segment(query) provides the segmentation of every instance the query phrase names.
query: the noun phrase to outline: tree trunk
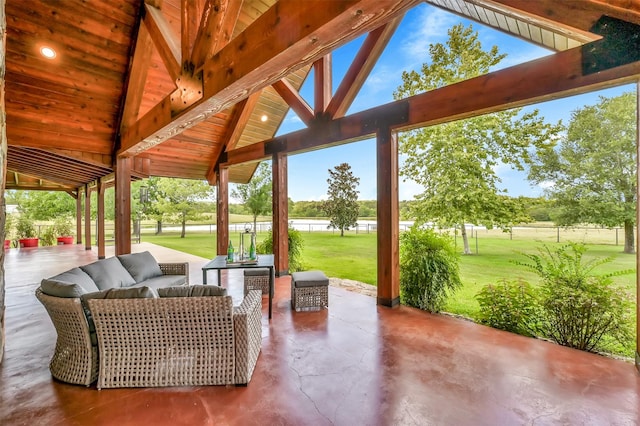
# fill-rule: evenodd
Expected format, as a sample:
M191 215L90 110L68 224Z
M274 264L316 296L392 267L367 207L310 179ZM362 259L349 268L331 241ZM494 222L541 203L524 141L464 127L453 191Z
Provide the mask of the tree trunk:
M186 217L184 214L182 217L182 223L181 234L180 238L185 238L186 230Z
M472 253L469 247L468 236L467 237L466 227L463 223L461 226L461 233L463 241L464 249L464 254L468 255Z
M156 235L162 234L162 221L160 220L157 221L156 231Z
M635 253L634 234L634 225L632 221L626 220L624 224L625 237L624 246L624 253L632 254Z
M344 235L344 228L340 228L341 233L340 236L343 237Z
M257 215L254 215L253 220L254 218L253 223L253 232L256 233L257 233Z

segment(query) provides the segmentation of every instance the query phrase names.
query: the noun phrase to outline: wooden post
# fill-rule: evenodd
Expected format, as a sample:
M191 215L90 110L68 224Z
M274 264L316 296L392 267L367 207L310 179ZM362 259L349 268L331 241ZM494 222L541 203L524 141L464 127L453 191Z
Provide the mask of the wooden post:
M6 238L4 229L6 218L6 210L4 192L5 192L7 163L7 152L8 146L6 132L5 91L5 71L6 37L5 0L0 0L0 192L0 229L3 236L2 241ZM5 345L5 281L4 258L5 253L4 249L0 253L0 365L2 363Z
M318 60L314 63L314 111L316 117L323 116L331 99L332 93L332 79L331 52Z
M229 224L228 207L229 203L228 190L228 168L220 168L217 174L217 233L217 254L222 255L227 254L229 235Z
M636 173L636 259L636 369L640 372L640 271L638 271L638 265L640 265L640 191L640 173ZM638 80L636 87L636 171L640 165L640 80Z
M273 248L275 267L275 272L278 277L289 274L288 243L288 199L287 158L286 153L275 153L272 157L272 225Z
M85 233L84 231L85 237L85 250L91 250L92 243L91 238L91 216L90 218L91 210L91 205L90 198L91 192L89 187L85 184L84 193L84 223Z
M115 254L118 255L131 253L131 190L130 186L132 157L118 157L116 161L115 182Z
M76 203L76 244L82 244L82 202L83 196L82 198L83 189L78 188L77 192Z
M398 148L397 135L391 132L389 128L380 128L377 133L377 224L378 228L377 239L377 304L392 307L399 305L400 300L399 283L399 233L398 168Z
M100 179L97 186L97 237L96 235L98 250L98 259L105 259L105 221L104 200L105 186L104 182Z

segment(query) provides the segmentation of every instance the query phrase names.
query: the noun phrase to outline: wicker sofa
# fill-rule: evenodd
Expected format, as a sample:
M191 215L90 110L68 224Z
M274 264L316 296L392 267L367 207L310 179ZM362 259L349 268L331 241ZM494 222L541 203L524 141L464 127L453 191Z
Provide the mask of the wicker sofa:
M98 353L97 338L80 298L84 295L95 292L105 292L115 288L139 288L143 287L155 289L188 284L188 263L159 263L147 252L104 259L79 268L74 268L52 277L43 279L40 286L36 291L36 296L46 309L53 323L57 333L56 345L50 364L50 371L55 378L69 383L89 385L96 380L98 372Z

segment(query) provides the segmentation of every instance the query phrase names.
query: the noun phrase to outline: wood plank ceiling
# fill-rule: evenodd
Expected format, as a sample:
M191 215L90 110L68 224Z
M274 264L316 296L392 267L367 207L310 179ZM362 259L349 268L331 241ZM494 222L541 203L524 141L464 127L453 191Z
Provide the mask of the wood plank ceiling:
M286 0L108 0L6 0L7 38L5 100L8 144L7 189L43 189L72 191L111 175L116 154L135 150L133 177L162 176L214 180L213 170L226 150L257 144L273 137L291 105L301 107L295 97L314 61L348 41L392 21L419 2L415 0L355 0L322 3L329 12L307 7L309 3ZM559 52L596 39L593 34L524 12L532 4L518 0L426 0L434 5ZM169 129L170 137L154 142L154 134L168 134L156 120L164 119L160 113L170 97L173 109L178 85L187 92L193 82L179 80L188 74L196 77L201 69L210 80L219 61L224 61L222 70L229 74L219 78L227 86L205 85L199 91L216 89L221 96L187 111L198 120L182 119L181 110L171 112L189 126ZM305 21L306 27L288 28L290 33L317 26L302 49L293 43L297 34L281 33L281 18ZM197 32L203 12L222 15L209 36L212 44L198 43ZM231 182L247 182L257 164L234 164L229 173ZM245 52L258 46L272 57L256 59L256 69L246 69L242 66L253 61ZM54 59L46 59L39 50L48 45L58 53ZM218 53L228 43L233 43L237 57ZM337 118L347 110L344 104L334 108L331 118ZM546 1L544 12L553 17L553 2ZM375 56L386 42L364 53ZM361 72L354 72L354 82L367 76ZM181 5L188 5L190 12L183 15ZM185 60L200 56L196 65ZM183 67L200 67L185 74ZM235 80L251 86L234 87ZM195 33L184 30L184 20ZM223 107L212 110L210 106L216 102ZM383 38L389 38L394 26ZM362 67L370 71L370 62ZM259 68L264 76L254 74ZM288 89L295 96L285 96ZM353 92L343 99L353 98Z

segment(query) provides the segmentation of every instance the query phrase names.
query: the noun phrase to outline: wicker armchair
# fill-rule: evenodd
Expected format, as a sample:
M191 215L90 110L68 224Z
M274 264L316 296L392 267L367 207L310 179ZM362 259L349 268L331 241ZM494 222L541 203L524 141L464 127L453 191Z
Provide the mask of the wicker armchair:
M97 347L91 344L89 326L79 298L63 298L46 295L38 288L36 292L36 297L45 307L53 323L57 333L57 339L54 353L49 365L52 376L61 381L88 386L96 380L98 374Z
M245 384L250 381L261 347L262 336L261 311L261 295L259 291L250 291L240 306L233 308L231 296L162 298L156 299L93 299L88 302L95 323L100 351L98 382L97 388L215 385Z

